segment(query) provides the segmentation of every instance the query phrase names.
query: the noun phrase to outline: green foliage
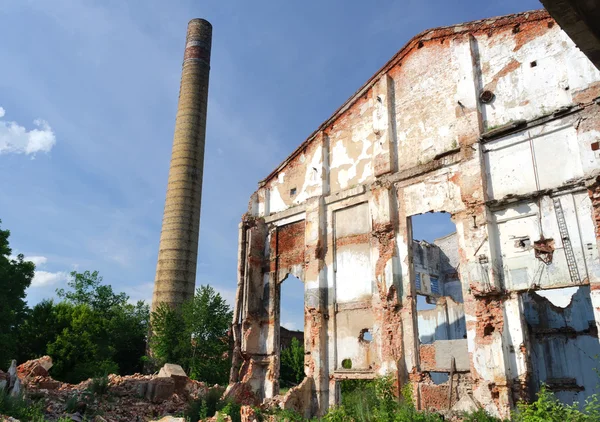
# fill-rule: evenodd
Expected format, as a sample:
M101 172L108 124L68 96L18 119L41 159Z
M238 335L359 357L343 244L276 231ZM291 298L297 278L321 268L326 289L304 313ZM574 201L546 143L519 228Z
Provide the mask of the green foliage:
M152 328L151 345L156 363L160 366L167 362L180 364L191 378L204 381L209 384L225 384L228 380L230 364L228 353L229 349L227 332L232 318L232 313L230 308L222 297L211 286L201 286L197 291L193 299L185 303L181 307L174 309L165 304L161 305L152 315Z
M329 410L327 414L322 418L323 421L328 422L343 422L355 420L346 410L346 408L342 405L333 408Z
M464 414L463 418L463 422L502 422L502 420L497 418L490 415L483 409L480 409L472 413Z
M29 421L40 422L45 421L41 404L34 403L27 399L21 395L12 398L4 389L0 389L0 414L13 417L23 422Z
M54 360L53 376L64 381L76 383L88 378L95 377L110 373L128 374L141 371L141 358L145 352L145 341L148 328L149 310L147 305L140 301L135 305L128 303L128 296L123 293L115 294L111 286L102 284L102 279L97 272L86 271L82 273L72 272L68 290L61 289L56 292L63 301L53 306L54 319L49 325L49 332L56 332L54 338L47 343L46 350ZM50 311L40 311L44 315Z
M52 371L53 378L73 383L110 373L130 374L141 371L148 328L149 312L148 306L141 301L134 305L130 303L127 295L123 293L115 293L110 285L102 285L102 279L97 272L86 271L82 273L72 272L68 288L56 291L62 302L56 303L50 300L40 302L32 309L27 311L26 316L18 331L18 358L20 362L47 354L53 358L54 365Z
M78 403L79 399L78 395L74 395L70 397L66 400L65 407L65 412L70 413L75 413Z
M241 405L233 401L228 401L224 403L224 405L219 411L220 414L231 416L232 422L241 422Z
M47 354L47 345L55 340L62 330L68 327L68 322L64 320L61 322L57 317L57 305L51 300L44 300L27 311L27 317L20 326L18 332L18 342L19 348L17 358L17 362L24 362L30 359L34 359L43 355Z
M542 385L537 395L536 401L529 404L522 402L517 404L517 410L513 415L513 421L518 422L590 422L600 421L600 401L598 395L594 394L586 400L583 411L579 411L579 404L567 405L558 401L552 392L548 390L546 386Z
M99 395L103 395L108 392L109 384L108 376L105 376L94 378L90 383L87 390L94 394Z
M277 421L288 422L298 422L305 421L305 418L301 415L293 410L277 408L268 410L267 413L268 415L272 415Z
M382 422L406 422L410 421L423 422L438 422L443 420L441 416L434 413L425 412L416 410L413 404L410 385L405 386L402 391L402 400L398 400L395 393L395 379L389 376L370 380L346 380L341 383L342 401L341 406L330 410L323 419L327 421L344 421L369 422L373 421Z
M191 403L190 404L184 414L187 420L195 421L205 419L214 416L218 411L220 415L226 415L230 416L233 422L240 422L241 418L240 412L241 406L238 404L230 400L222 400L221 397L223 391L219 389L210 389L205 397L203 397Z
M291 386L299 384L305 378L304 367L304 347L297 338L292 338L290 346L281 350L280 361L280 386Z
M15 258L11 256L12 251L9 245L10 230L0 230L0 291L2 295L0 302L0 346L0 368L7 368L11 360L17 356L17 343L18 333L17 328L27 316L27 308L25 300L26 295L25 291L31 284L34 274L35 265L31 262L26 261L21 253Z

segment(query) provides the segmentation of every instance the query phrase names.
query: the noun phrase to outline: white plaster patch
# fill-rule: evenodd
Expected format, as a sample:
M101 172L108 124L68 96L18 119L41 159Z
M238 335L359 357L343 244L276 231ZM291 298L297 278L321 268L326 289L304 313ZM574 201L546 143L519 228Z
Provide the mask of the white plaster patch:
M539 290L534 293L545 298L550 301L553 305L563 309L567 307L571 304L572 299L579 289L579 287L569 287L565 288L548 290Z
M270 189L269 202L269 208L271 213L273 213L285 210L287 207L279 192L279 190L277 187L273 187Z

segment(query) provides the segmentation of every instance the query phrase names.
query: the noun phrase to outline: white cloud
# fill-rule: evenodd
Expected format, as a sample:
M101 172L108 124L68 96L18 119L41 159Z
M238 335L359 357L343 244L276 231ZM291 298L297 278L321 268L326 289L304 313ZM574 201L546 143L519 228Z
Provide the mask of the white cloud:
M32 256L28 257L25 257L26 261L30 261L34 263L36 267L37 268L42 266L47 263L48 259L46 257L42 256Z
M40 287L52 285L68 280L69 274L66 272L50 272L41 270L41 271L36 270L34 277L31 284L31 287Z
M44 256L25 256L24 261L34 262L36 268L32 282L30 287L41 287L53 285L68 280L70 273L64 271L52 272L38 269L45 266L48 261L48 258ZM9 259L17 259L17 255L11 255ZM0 107L0 114L2 113L2 109Z
M56 143L56 139L51 127L46 121L40 119L36 119L33 124L37 127L28 131L26 128L13 121L0 120L0 153L11 153L33 155L39 152L49 152ZM0 106L0 119L5 116L5 110Z

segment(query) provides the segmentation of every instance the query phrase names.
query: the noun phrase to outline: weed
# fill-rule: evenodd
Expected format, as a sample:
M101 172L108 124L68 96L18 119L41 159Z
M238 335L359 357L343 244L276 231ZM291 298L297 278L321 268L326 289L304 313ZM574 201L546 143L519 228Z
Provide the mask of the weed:
M44 417L41 403L33 403L22 395L19 395L15 397L10 396L4 389L0 389L0 414L13 417L23 421L42 422L44 421Z
M65 405L65 412L68 413L74 413L77 409L79 398L77 395L72 395L74 396L69 397L66 402Z
M482 409L478 409L477 411L470 413L465 413L463 416L463 422L503 422L502 420L489 415L486 411Z
M268 411L267 410L267 414L274 416L275 420L285 422L298 422L305 421L304 417L298 413L294 411L285 409L276 408Z
M529 403L521 402L517 404L517 409L513 414L513 421L518 422L591 422L600 421L600 397L596 394L589 397L586 401L582 411L579 410L579 405L577 402L572 405L564 404L558 401L552 392L548 390L543 383L538 393L536 401Z
M92 393L98 395L103 395L108 392L109 384L108 376L106 375L101 377L93 378L88 387L87 390Z

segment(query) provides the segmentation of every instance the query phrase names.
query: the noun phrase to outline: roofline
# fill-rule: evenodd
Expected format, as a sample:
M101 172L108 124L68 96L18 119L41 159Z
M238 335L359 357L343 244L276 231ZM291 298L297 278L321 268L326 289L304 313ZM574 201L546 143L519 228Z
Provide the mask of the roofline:
M279 172L294 158L307 147L310 142L316 137L316 135L327 127L349 108L367 91L385 74L406 56L421 41L428 41L451 36L474 32L493 27L503 27L515 24L519 17L524 17L516 23L536 21L552 18L545 9L538 9L529 11L478 20L449 26L445 26L428 29L414 36L359 89L349 98L326 120L314 131L282 162L269 175L259 182L259 188L263 186ZM426 37L429 33L442 31L442 33ZM457 28L465 26L464 30L456 30Z

